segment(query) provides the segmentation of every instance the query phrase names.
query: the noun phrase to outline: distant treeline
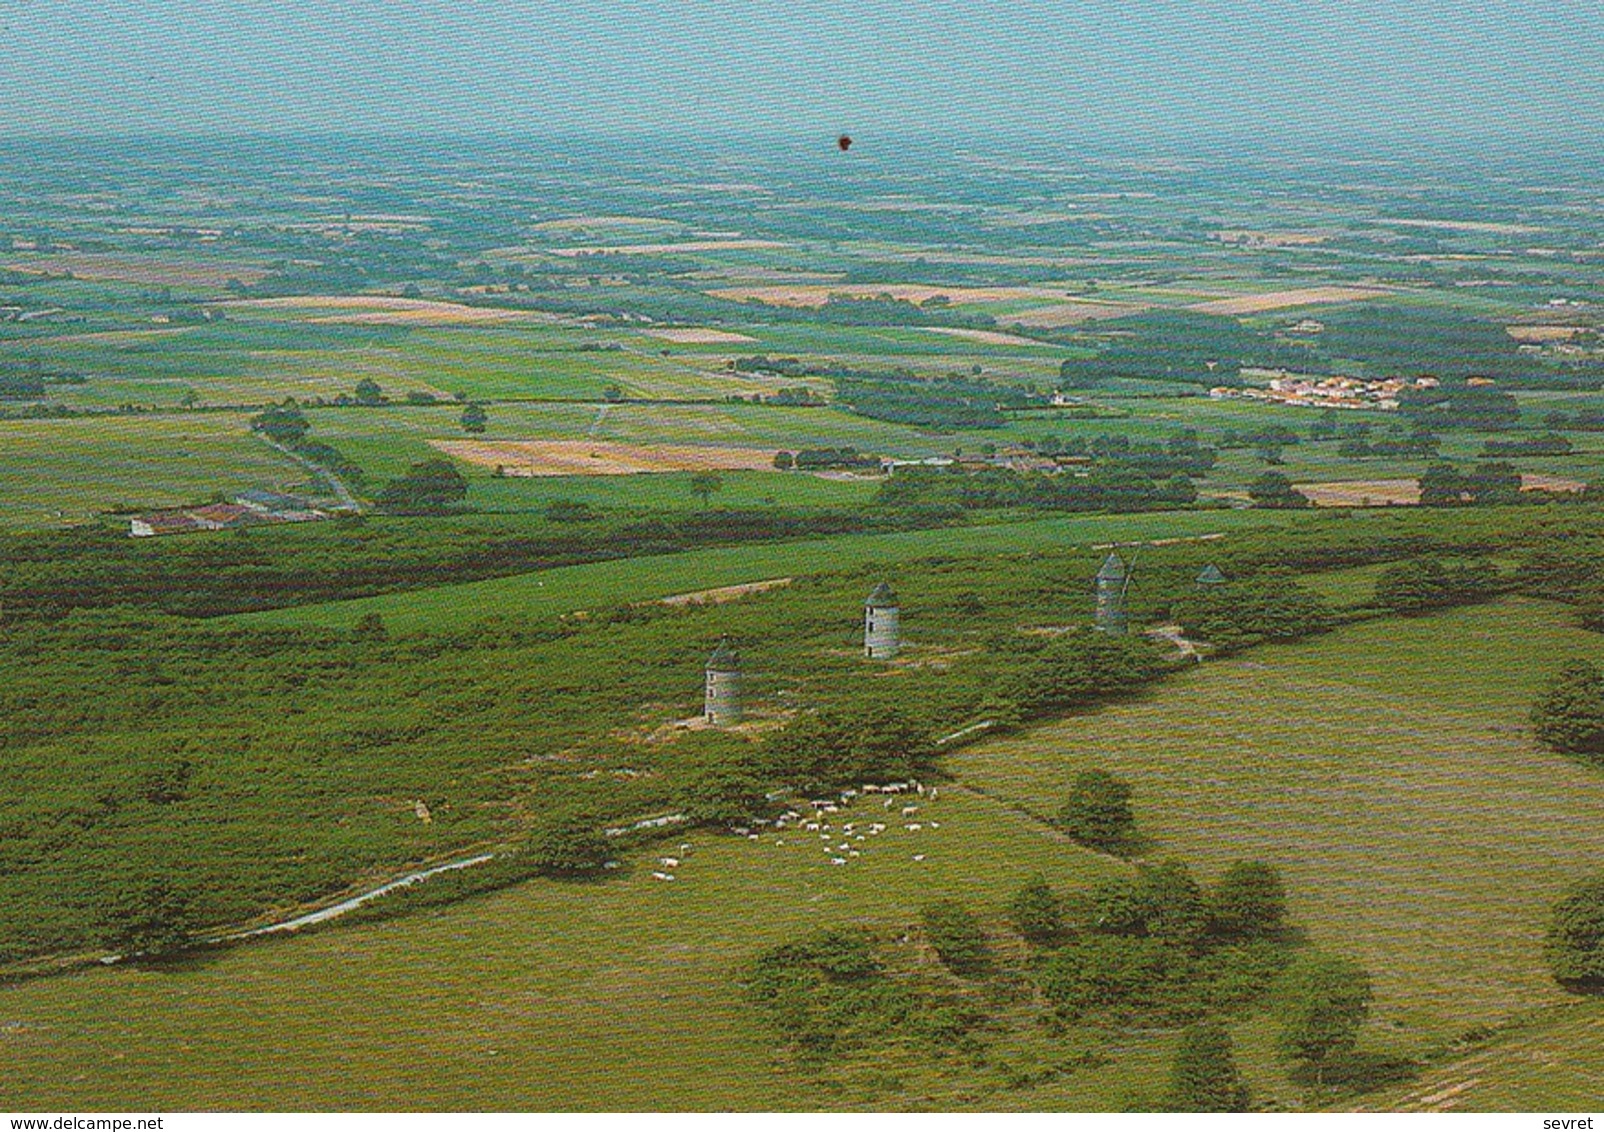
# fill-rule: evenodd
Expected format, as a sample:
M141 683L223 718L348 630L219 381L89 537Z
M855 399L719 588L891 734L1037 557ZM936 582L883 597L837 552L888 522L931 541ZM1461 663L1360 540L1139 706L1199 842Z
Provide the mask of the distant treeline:
M1433 375L1444 380L1444 390L1473 377L1488 377L1517 387L1595 385L1604 379L1604 366L1594 360L1560 362L1523 353L1501 324L1430 306L1404 306L1374 301L1321 310L1319 332L1289 336L1283 327L1253 329L1233 317L1181 310L1155 310L1097 323L1094 332L1104 339L1097 356L1067 359L1060 366L1064 388L1093 388L1110 378L1182 381L1210 385L1237 385L1241 366L1271 368L1307 373L1351 372L1352 362L1361 362L1371 377ZM1468 427L1498 427L1488 421L1500 411L1489 400L1467 405ZM1439 404L1448 394L1438 392L1427 403Z
M507 575L556 566L800 537L922 528L954 520L956 508L914 507L891 513L833 510L786 513L767 510L713 510L526 529L485 517L461 516L451 520L343 519L311 529L266 528L169 540L130 540L124 531L95 526L41 534L0 535L0 556L8 565L0 577L0 605L6 618L59 618L72 610L124 605L198 616L239 613Z
M950 375L929 380L913 378L837 378L837 404L863 417L941 431L1000 428L1008 422L1003 410L1036 407L1049 403L1045 395L1021 386L990 381L982 377Z
M1134 466L1097 466L1082 474L1017 472L1002 468L967 469L956 465L947 467L911 467L901 469L881 485L876 501L886 508L958 506L967 510L1020 507L1047 510L1128 512L1183 507L1196 501L1198 492L1184 473L1159 480Z

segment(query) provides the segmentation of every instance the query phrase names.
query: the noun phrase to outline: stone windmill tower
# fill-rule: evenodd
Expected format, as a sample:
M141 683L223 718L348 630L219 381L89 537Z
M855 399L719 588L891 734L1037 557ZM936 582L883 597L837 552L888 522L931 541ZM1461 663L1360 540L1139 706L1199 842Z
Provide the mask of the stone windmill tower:
M1094 578L1096 596L1094 625L1097 630L1113 635L1124 635L1127 631L1127 618L1125 606L1125 597L1130 581L1130 575L1123 561L1116 552L1111 552Z
M739 654L731 647L728 635L723 636L705 665L705 680L704 717L708 724L717 727L729 726L740 722L742 718L741 687L741 668Z
M897 655L900 649L900 632L898 599L889 585L883 582L875 586L865 601L865 656L872 659L889 659Z

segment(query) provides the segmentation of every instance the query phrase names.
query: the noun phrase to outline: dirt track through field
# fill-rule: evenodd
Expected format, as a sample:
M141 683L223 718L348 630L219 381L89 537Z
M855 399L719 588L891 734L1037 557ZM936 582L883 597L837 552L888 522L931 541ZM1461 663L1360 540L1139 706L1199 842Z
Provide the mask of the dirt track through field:
M1386 289L1363 287L1319 286L1248 295L1216 300L1190 305L1188 309L1199 312L1222 315L1237 315L1252 314L1299 306L1347 302L1382 297L1392 293Z

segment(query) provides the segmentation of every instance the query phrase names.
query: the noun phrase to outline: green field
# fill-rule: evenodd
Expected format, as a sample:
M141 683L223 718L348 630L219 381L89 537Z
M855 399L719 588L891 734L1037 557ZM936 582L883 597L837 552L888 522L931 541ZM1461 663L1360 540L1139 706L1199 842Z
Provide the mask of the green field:
M9 469L0 498L0 526L19 528L57 527L95 520L100 512L128 506L136 508L204 502L216 493L227 494L253 488L286 488L306 482L306 470L250 434L244 418L237 414L173 415L0 422L0 446Z
M1599 1064L1604 1060L1604 1005L1591 999L1533 1013L1462 1055L1434 1066L1406 1087L1388 1089L1367 1100L1366 1109L1374 1111L1530 1112L1573 1108L1585 1111L1596 1106Z
M1097 543L1197 536L1292 521L1289 513L1241 510L1050 518L928 531L838 536L787 543L707 549L674 554L556 568L512 577L244 615L237 620L257 626L347 626L368 612L379 612L387 624L406 629L460 623L494 615L548 616L777 577L883 564L887 569L925 559L1063 549Z
M979 744L950 759L949 768L960 780L1022 805L1049 810L1079 769L1102 765L1134 782L1139 823L1167 852L1217 868L1241 856L1271 861L1288 876L1295 913L1319 945L1360 958L1377 979L1377 1039L1419 1055L1467 1030L1564 997L1547 975L1537 949L1550 902L1598 863L1597 831L1604 818L1604 775L1536 747L1524 718L1538 688L1568 656L1604 657L1599 636L1569 627L1556 607L1525 600L1506 601L1424 619L1372 621L1306 644L1259 649L1176 678L1156 697L1031 731L1022 737Z

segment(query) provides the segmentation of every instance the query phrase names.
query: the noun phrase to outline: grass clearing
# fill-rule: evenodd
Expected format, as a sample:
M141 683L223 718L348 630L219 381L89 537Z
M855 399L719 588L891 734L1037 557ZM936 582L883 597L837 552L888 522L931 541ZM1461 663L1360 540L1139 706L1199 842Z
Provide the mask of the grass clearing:
M243 415L213 413L178 416L151 415L0 422L0 445L8 470L0 500L0 525L15 528L54 527L92 521L101 513L126 506L144 508L203 502L216 493L230 493L253 488L287 489L305 483L306 471L250 434Z
M987 799L945 791L936 807L941 830L889 831L848 868L831 867L815 835L748 840L696 832L673 885L653 881L646 851L631 856L622 874L595 885L538 881L434 912L240 947L170 969L99 969L0 989L0 1015L9 1021L7 1100L21 1108L108 1109L133 1094L162 1109L797 1109L850 1107L1097 1106L1108 1075L1073 1076L1040 1090L975 1099L934 1075L881 1084L871 1095L823 1091L773 1053L774 1039L741 998L739 970L757 951L820 926L862 924L887 933L904 930L933 891L992 906L1036 870L1065 887L1087 884L1113 867L1107 859L1051 839ZM1110 1068L1139 1078L1148 1056Z
M1578 877L1597 869L1596 831L1604 821L1604 775L1546 751L1533 741L1524 718L1540 684L1570 655L1604 658L1604 638L1571 627L1558 607L1521 598L1425 618L1369 622L1309 643L1253 650L1170 681L1154 697L969 748L948 761L954 774L1002 798L1047 810L1058 804L1078 769L1101 765L1134 782L1139 823L1159 848L1215 872L1236 858L1261 858L1284 870L1295 915L1320 946L1359 957L1377 983L1377 1039L1418 1053L1474 1027L1565 997L1544 970L1538 947L1549 904Z
M841 536L757 546L722 547L675 554L563 567L516 576L373 597L243 615L247 622L264 625L320 625L346 627L367 612L379 612L389 626L405 630L513 612L530 616L552 616L702 589L761 581L777 576L848 568L869 563L905 564L920 558L1016 553L1119 541L1194 536L1267 523L1289 523L1288 512L1224 511L1066 517L927 531Z

